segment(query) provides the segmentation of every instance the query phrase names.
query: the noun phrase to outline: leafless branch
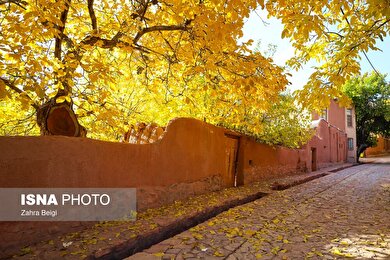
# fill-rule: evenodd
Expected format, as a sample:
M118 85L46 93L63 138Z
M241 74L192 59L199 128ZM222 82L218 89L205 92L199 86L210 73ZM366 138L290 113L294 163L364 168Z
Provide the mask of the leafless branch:
M260 16L256 10L254 10L254 12L259 19L260 19L264 26L266 26L266 27L270 25L270 23L265 20Z

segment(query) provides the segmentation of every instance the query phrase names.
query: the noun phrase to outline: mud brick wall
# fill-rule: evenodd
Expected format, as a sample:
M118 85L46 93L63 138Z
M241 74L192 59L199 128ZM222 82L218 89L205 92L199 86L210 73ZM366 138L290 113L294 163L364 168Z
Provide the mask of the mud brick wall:
M347 136L345 132L331 125L326 121L322 119L318 121L318 125L316 125L315 130L316 130L315 134L305 147L307 155L307 164L310 171L311 158L311 149L316 147L317 159L317 167L318 169L329 166L336 163L346 162L347 158Z
M379 136L377 140L377 144L373 147L371 147L366 149L365 154L368 157L383 154L390 153L390 138L385 138L381 136Z
M246 137L242 137L242 143L241 160L243 171L241 182L245 184L277 177L280 177L306 171L307 170L306 161L306 153L305 149L290 149L278 146L277 147L273 147L255 142L253 139Z
M300 149L289 149L282 147L273 147L259 143L248 137L194 119L180 118L170 122L165 131L162 138L150 144L140 144L118 143L99 141L86 138L75 138L58 136L28 137L0 137L0 188L34 187L105 188L137 188L137 209L141 210L170 203L176 200L220 189L262 180L311 170L311 149L316 147L318 167L343 160L346 155L346 137L343 132L330 126L324 121L319 123L316 129L316 134L308 144ZM16 252L23 246L43 240L47 240L62 233L79 230L94 223L70 222L0 222L0 258Z

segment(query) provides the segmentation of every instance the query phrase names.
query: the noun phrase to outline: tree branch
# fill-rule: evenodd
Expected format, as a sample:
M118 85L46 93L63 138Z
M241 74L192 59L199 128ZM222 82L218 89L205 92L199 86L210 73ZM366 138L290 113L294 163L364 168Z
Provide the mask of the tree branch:
M20 89L16 86L10 81L7 79L0 77L0 80L7 86L11 89L19 94L23 94L29 99L33 102L32 105L35 109L38 109L39 107L32 99L32 98L25 93L26 92Z
M133 45L127 42L119 40L125 35L121 32L119 32L111 39L106 39L96 36L89 36L84 39L81 43L87 45L96 45L99 41L100 43L99 47L107 49L115 47L119 44L121 44L125 46L131 46L136 49L142 51L146 50L141 46L137 44L137 43L142 36L147 33L155 31L173 31L178 30L185 31L189 29L186 25L163 25L159 26L154 26L145 28L138 32L133 40Z
M326 34L332 34L336 35L340 38L343 39L344 37L344 36L337 32L329 31L325 31Z
M97 32L97 20L94 10L93 6L94 2L94 0L88 0L88 8L89 14L91 21L92 25L92 29L96 32Z
M146 12L149 6L150 1L146 1L142 3L139 4L141 4L141 8L138 9L135 13L131 14L131 17L134 19L139 18L140 21L146 20L145 17ZM153 5L153 2L157 2L155 1L152 2Z
M22 90L17 87L11 82L8 80L1 77L0 76L0 80L4 82L3 83L16 92L20 94L24 93L23 92L23 90Z
M363 49L362 51L365 57L374 71L378 76L380 76L379 72L376 69L368 57L365 51ZM345 18L346 21L350 29L353 30L353 29L347 17L345 17L345 15L344 11L341 6L340 9ZM389 20L386 21L381 25L377 28L381 28L380 27L385 25ZM356 44L356 48L358 46L364 42L364 39L363 42L357 45Z
M59 36L55 38L55 48L54 55L57 59L61 60L62 39L62 36L64 31L68 13L71 1L72 0L66 0L65 3L65 8L62 12L60 18L62 24L59 26L58 27L59 32Z
M29 4L25 1L19 0L0 0L0 5L9 4L14 4L26 10L26 6Z
M111 39L106 39L95 36L90 36L85 38L81 43L85 45L91 45L91 46L95 45L99 42L101 43L99 46L99 47L107 49L115 47L120 43L124 45L125 46L130 46L130 44L126 42L124 42L120 40L121 36L119 37L117 37L118 34Z
M189 29L186 24L184 25L163 25L155 26L144 28L136 34L136 35L133 40L133 44L137 44L137 43L142 36L147 33L155 31L174 31L178 30L185 31Z

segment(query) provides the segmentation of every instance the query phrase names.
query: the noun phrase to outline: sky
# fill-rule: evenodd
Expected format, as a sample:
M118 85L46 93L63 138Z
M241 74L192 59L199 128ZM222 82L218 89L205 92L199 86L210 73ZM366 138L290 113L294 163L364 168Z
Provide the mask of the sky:
M268 44L275 44L277 47L275 54L273 56L274 62L278 65L283 66L288 59L294 55L294 49L288 39L282 39L281 34L283 27L280 21L275 18L267 19L267 12L262 10L252 13L245 23L243 31L244 31L243 42L253 38L255 43L260 40L261 42L261 49L267 50ZM387 79L388 81L390 78L390 38L388 35L382 43L379 39L377 46L383 51L369 51L367 54L374 67L381 73L388 74ZM313 71L312 67L315 65L315 62L311 62L303 66L302 70L292 72L293 76L288 80L292 83L289 89L294 90L302 88ZM361 73L370 72L373 70L366 58L362 54L360 63L361 67ZM264 24L263 21L266 21L268 25Z

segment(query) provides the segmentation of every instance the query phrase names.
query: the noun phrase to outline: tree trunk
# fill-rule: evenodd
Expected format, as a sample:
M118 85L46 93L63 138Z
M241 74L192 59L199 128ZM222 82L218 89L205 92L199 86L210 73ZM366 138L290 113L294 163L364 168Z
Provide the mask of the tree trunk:
M77 137L86 137L87 132L85 128L79 123L77 117L72 108L73 104L70 102L65 101L62 103L56 103L57 95L41 106L37 110L37 121L40 128L41 135L59 135Z
M366 144L362 144L358 147L357 152L357 163L359 163L360 158L360 154L364 152L368 147L368 145Z

